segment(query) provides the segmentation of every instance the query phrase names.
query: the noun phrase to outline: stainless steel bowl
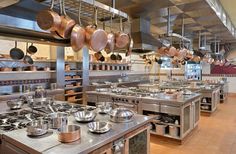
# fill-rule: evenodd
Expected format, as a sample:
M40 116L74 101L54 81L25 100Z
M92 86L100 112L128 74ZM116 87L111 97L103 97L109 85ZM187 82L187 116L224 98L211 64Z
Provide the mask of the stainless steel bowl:
M109 131L111 129L112 125L107 122L92 122L88 124L89 131L95 133L105 133Z
M113 103L111 102L99 102L98 104L97 102L98 112L98 113L105 114L109 113L112 109Z
M61 142L66 143L73 142L79 139L80 139L81 135L80 130L81 130L80 126L76 125L68 125L64 126L58 129L58 140Z
M95 118L97 114L95 112L86 110L84 111L80 111L76 112L73 114L76 121L81 122L89 122L95 119Z
M32 136L38 136L46 134L48 130L49 126L49 125L48 121L44 120L36 120L29 122L27 126L27 135Z
M64 112L54 112L56 113L51 113L47 115L46 119L47 119L49 120L50 128L57 129L62 127L66 125L67 125L68 121L68 114Z
M15 109L19 109L23 106L24 102L23 100L9 100L11 101L7 101L7 105L10 109L14 110Z
M113 110L109 113L110 117L110 120L114 122L129 122L133 120L134 113L133 111L126 108L117 108Z

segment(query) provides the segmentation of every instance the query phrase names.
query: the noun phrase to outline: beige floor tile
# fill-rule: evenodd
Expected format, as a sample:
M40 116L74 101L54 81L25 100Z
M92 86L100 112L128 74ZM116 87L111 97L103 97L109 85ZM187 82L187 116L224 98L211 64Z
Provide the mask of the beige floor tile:
M217 111L213 115L209 117L205 116L201 116L199 126L197 130L189 137L183 145L174 144L174 143L160 141L157 136L151 136L151 145L150 143L151 150L151 154L236 154L236 97L229 97L227 101L223 104L219 104Z

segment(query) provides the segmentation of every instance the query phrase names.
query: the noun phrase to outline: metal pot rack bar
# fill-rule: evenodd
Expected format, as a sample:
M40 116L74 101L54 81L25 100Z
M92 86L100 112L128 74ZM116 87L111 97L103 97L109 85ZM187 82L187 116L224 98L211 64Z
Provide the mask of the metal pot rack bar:
M125 13L119 10L113 8L109 6L99 2L92 0L65 0L65 7L66 11L76 16L78 16L78 12L80 3L81 1L81 19L86 21L90 21L94 19L94 7L98 8L97 9L98 17L98 21L104 22L106 21L110 21L111 17L112 14L113 16L113 21L117 24L120 20L121 17L123 22L127 21L128 17L129 16ZM49 7L51 3L51 0L46 0L41 3L46 5ZM53 7L59 10L59 4L58 0L57 0L55 6Z

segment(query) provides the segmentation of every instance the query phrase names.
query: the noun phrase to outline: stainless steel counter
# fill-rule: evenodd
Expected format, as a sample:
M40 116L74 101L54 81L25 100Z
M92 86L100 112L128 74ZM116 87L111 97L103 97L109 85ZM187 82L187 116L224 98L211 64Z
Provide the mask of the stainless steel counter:
M0 101L6 101L12 99L16 99L23 95L34 95L34 91L32 91L28 93L22 93L22 92L10 94L11 95L0 95ZM48 95L51 95L64 94L64 89L57 89L53 90L46 90Z
M186 103L190 102L195 99L199 98L202 95L198 93L194 93L190 95L183 95L179 97L175 98L177 99L170 98L163 96L159 95L161 96L153 97L148 96L146 97L141 97L138 99L145 100L145 102L150 102L148 101L149 99L152 104L153 102L153 101L164 104L168 105L177 106L181 106L185 104ZM104 92L90 91L85 92L89 95L97 95L104 96L104 95L108 96L108 95L112 97L113 96L117 96L117 97L119 96L123 98L124 97L133 97L131 96L126 96L117 94L110 92Z
M87 124L79 123L76 122L73 117L69 117L69 124L78 124L81 128L81 139L75 142L67 144L60 143L57 139L57 135L56 131L47 134L40 137L35 138L31 138L26 135L26 130L24 129L13 131L8 133L4 133L3 138L6 142L14 143L14 145L31 154L35 153L58 154L62 153L63 154L84 153L88 153L106 144L118 139L126 134L135 130L149 123L152 119L151 117L140 115L136 115L133 122L125 123L116 123L110 122L112 125L112 129L108 132L104 134L94 134L89 132L87 128ZM109 115L100 115L98 114L95 120L104 121L109 121Z

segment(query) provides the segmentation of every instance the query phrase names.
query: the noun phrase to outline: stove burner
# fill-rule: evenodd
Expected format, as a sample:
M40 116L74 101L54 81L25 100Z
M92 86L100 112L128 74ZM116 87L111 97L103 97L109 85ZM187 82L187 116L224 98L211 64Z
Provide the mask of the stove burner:
M2 116L0 113L0 119L4 119L8 117L7 116L6 114L2 114Z
M17 116L18 114L18 112L11 112L6 114L9 116Z
M6 120L6 123L9 124L17 122L18 119L16 118L10 118Z

